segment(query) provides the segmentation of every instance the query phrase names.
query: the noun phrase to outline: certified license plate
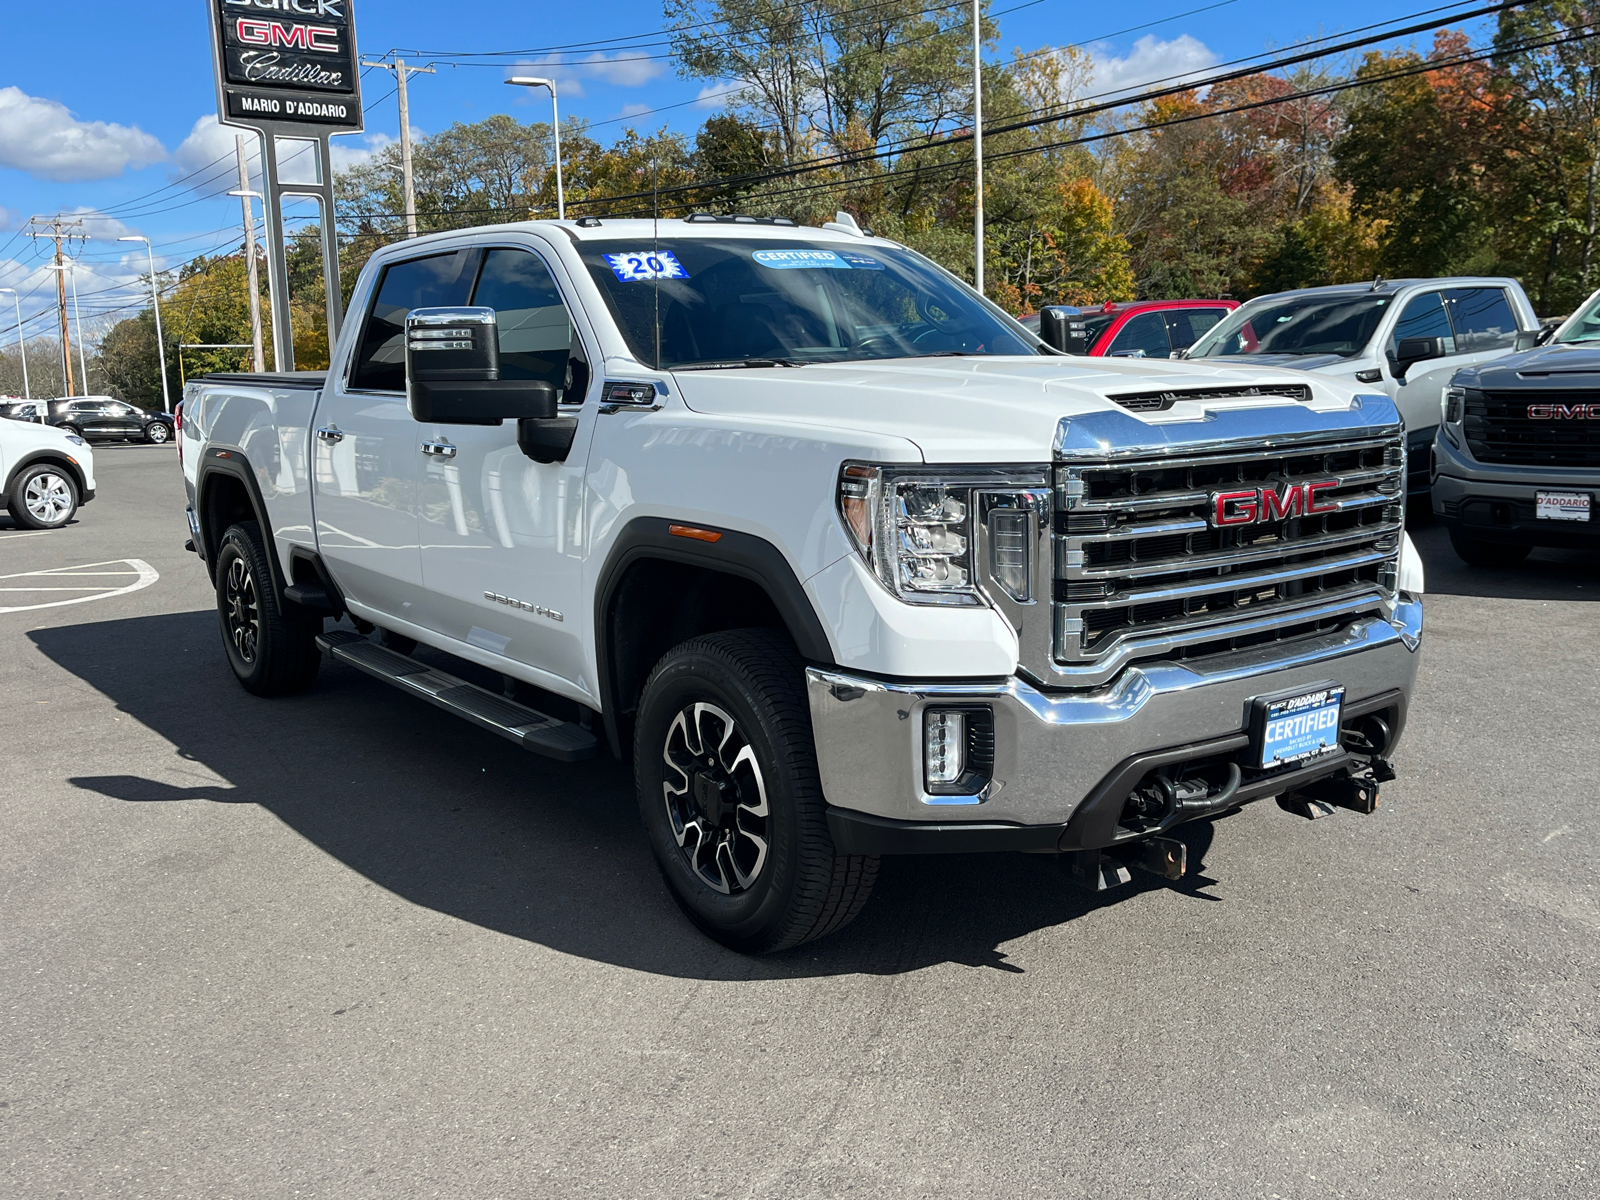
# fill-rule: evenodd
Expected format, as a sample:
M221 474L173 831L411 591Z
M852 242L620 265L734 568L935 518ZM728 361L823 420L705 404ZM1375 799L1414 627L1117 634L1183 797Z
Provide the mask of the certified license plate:
M1536 517L1541 520L1590 521L1591 495L1586 493L1547 492L1539 491L1536 495Z
M1345 689L1341 684L1327 684L1310 691L1293 695L1262 698L1256 701L1255 723L1262 769L1268 769L1311 761L1339 751L1340 720Z

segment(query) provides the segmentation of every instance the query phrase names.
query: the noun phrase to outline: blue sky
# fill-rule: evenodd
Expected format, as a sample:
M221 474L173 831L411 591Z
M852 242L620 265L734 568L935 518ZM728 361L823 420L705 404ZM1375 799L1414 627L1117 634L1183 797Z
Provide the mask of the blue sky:
M49 333L55 289L42 252L19 233L33 213L84 212L93 237L79 252L78 290L85 322L128 314L144 247L114 241L127 232L149 235L163 267L238 244L241 212L218 168L175 183L232 147L233 131L216 129L205 3L195 0L171 6L84 0L70 10L48 5L8 5L0 80L0 286L19 289L28 334ZM707 81L678 78L660 45L631 51L590 47L551 55L549 48L652 33L663 25L659 0L605 0L599 4L521 5L494 0L358 2L355 11L360 50L370 58L394 48L440 52L531 50L525 61L561 79L563 112L596 122L601 140L620 132L631 113L675 105L631 120L640 127L692 131L718 104L703 97ZM996 55L1050 45L1087 44L1099 65L1098 81L1124 85L1202 67L1421 10L1437 0L1400 5L1361 0L1303 8L1277 0L1157 0L1139 6L1062 0L991 0L1000 35ZM440 67L437 75L416 77L410 89L412 127L425 133L507 111L523 120L548 119L548 96L503 86L506 63L483 67ZM363 81L367 134L334 140L341 161L357 160L398 135L398 113L389 74L371 70ZM0 296L0 342L15 338L10 296Z

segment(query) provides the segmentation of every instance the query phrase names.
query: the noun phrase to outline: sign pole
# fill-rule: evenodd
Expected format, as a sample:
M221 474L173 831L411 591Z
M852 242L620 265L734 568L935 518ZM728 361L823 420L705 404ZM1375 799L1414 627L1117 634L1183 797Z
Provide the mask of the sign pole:
M329 348L339 334L343 313L330 137L345 133L359 133L364 129L352 0L316 0L314 23L297 19L302 8L272 5L270 11L282 17L265 16L260 0L209 0L219 124L253 130L261 139L262 187L275 370L286 373L295 370L291 303L289 294L282 208L283 196L315 196L319 202ZM311 156L314 178L284 180L279 171L284 142L299 142Z

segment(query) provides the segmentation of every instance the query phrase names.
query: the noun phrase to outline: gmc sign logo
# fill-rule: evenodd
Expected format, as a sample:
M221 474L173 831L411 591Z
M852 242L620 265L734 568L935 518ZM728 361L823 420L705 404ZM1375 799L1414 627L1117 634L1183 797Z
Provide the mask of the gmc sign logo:
M331 54L341 54L337 28L284 23L250 18L237 18L235 31L239 41L244 44L263 47L280 46Z
M1580 420L1600 420L1600 404L1550 405L1550 404L1527 406L1527 418L1533 420L1571 419Z
M1338 505L1331 501L1319 502L1318 495L1338 486L1337 480L1321 480L1310 482L1287 484L1276 490L1267 487L1211 492L1208 520L1215 527L1239 526L1285 520L1292 517L1318 515L1335 511Z

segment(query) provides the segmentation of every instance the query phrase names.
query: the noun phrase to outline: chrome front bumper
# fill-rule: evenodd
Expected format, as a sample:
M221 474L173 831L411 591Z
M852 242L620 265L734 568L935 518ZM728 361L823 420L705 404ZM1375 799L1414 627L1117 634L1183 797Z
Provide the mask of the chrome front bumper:
M1417 671L1422 628L1422 603L1402 595L1392 619L1367 618L1337 632L1285 646L1275 645L1190 665L1155 663L1130 667L1108 686L1090 691L1045 693L1016 676L997 683L887 681L818 667L807 670L808 693L824 795L832 807L892 823L911 822L947 830L964 825L1065 826L1078 808L1117 767L1138 756L1245 733L1252 698L1330 680L1346 685L1346 707L1394 691L1408 704ZM988 705L994 713L995 747L993 781L976 796L932 796L923 788L923 709L951 704Z

